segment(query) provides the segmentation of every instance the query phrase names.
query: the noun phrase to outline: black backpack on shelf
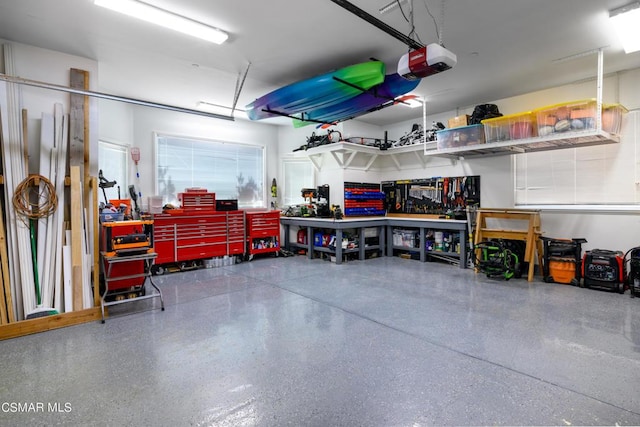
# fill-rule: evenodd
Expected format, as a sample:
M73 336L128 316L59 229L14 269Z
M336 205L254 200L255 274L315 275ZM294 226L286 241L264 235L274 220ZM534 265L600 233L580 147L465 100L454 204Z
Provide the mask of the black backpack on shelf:
M500 117L504 115L499 112L497 105L493 104L479 104L481 105L476 105L470 119L470 125L480 124L482 120L491 118Z

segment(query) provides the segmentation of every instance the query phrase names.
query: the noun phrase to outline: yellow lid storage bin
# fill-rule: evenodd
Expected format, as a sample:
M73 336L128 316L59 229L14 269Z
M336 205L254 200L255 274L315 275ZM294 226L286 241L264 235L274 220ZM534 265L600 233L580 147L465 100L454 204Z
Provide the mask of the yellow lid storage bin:
M555 133L572 132L595 130L596 126L596 113L597 103L595 99L573 101L542 107L532 111L535 113L538 127L538 136L544 136Z
M618 135L621 131L622 119L623 114L628 113L628 110L623 106L619 104L604 104L602 110L602 129L607 132Z
M457 147L481 144L485 144L485 135L482 124L466 126L442 130L436 132L437 142L436 146L438 150Z
M537 136L536 116L530 111L519 113L494 118L482 120L485 133L485 138L487 143L511 140L516 140L529 138Z

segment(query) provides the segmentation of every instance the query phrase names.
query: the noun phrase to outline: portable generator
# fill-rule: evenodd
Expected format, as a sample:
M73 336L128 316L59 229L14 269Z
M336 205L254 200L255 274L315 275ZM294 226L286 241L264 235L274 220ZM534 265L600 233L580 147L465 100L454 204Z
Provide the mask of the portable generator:
M505 247L504 243L500 241L485 241L475 244L472 253L473 264L478 271L484 273L488 278L497 277L501 277L506 280L516 277L517 278L521 277L521 273L519 259L516 253Z
M625 264L629 264L628 272L627 281L630 291L630 297L635 298L633 297L640 296L640 247L636 247L631 249L626 253L624 258Z
M624 254L620 251L596 249L590 251L586 251L583 257L582 268L583 266L583 287L605 288L622 294L625 290L625 285L626 269L624 263Z

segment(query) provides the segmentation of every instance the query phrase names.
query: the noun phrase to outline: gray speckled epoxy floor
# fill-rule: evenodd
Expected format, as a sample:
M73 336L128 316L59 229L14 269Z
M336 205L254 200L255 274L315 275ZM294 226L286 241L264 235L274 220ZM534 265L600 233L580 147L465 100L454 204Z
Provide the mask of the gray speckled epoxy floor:
M299 257L263 258L226 267L171 274L155 278L165 295L166 311L159 311L157 298L113 307L105 325L96 322L0 342L0 425L157 426L403 426L454 425L640 425L640 300L607 292L524 280L498 281L441 263L427 263L388 257L337 264Z

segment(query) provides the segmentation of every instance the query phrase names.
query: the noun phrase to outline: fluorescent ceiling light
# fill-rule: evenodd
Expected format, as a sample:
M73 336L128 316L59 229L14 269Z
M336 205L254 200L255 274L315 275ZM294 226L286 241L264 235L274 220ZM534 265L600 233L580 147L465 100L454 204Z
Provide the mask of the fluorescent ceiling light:
M379 9L379 13L382 14L388 13L397 7L399 7L402 3L406 3L408 1L406 0L394 0Z
M632 53L640 50L640 2L635 2L614 10L610 11L610 19L622 43L624 49L626 53Z
M197 108L201 110L213 113L223 115L230 116L232 115L232 108L225 106L204 101L197 102ZM240 113L240 116L248 118L245 110L237 109L237 108L233 110L234 114Z
M221 44L228 38L228 34L218 29L193 20L136 0L94 0L94 4L100 6L158 25L217 44Z

